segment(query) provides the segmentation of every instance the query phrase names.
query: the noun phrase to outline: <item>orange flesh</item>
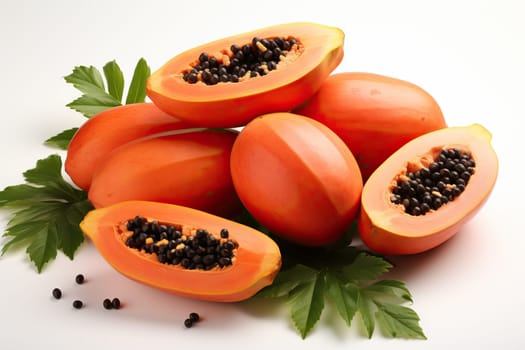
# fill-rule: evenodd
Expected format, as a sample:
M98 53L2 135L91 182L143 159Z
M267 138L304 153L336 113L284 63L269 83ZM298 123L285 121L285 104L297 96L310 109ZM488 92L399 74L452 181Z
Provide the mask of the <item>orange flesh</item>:
M128 201L92 211L86 216L81 224L82 230L94 243L102 256L118 271L133 280L186 297L211 301L230 302L242 300L250 297L265 286L270 285L281 266L281 258L278 246L267 235L243 225L209 214L189 208L174 205L143 201ZM230 230L231 239L238 243L236 254L237 262L228 267L209 271L201 270L188 270L175 265L161 264L155 259L132 248L127 247L123 241L122 230L118 225L135 216L138 212L145 217L154 217L160 222L183 222L186 227L193 228L200 227L205 228L210 232L219 232L223 228Z
M363 240L371 249L383 254L411 254L421 252L441 244L458 232L462 226L476 214L488 198L494 186L498 171L498 162L497 157L490 144L490 134L481 125L474 125L467 127L452 127L429 133L410 142L396 152L371 175L364 187L361 203L362 207L359 220L359 231ZM475 172L471 177L463 193L437 210L422 216L413 216L401 210L390 201L391 187L390 182L405 169L399 169L399 164L407 164L406 159L422 159L418 150L430 150L426 152L430 154L437 144L439 148L460 147L469 151L476 164Z

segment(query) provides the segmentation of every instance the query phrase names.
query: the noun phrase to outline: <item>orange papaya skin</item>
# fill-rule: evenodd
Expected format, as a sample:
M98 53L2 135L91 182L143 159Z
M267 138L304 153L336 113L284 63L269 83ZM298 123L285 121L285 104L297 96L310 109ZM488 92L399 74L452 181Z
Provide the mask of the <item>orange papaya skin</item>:
M343 139L358 161L365 182L373 171L391 154L411 139L428 132L443 128L447 126L445 119L438 104L430 94L417 85L398 79L371 73L353 72L346 72L332 75L324 81L317 93L305 104L294 110L295 113L311 117L325 124Z
M325 126L315 120L290 113L270 113L254 119L240 133L233 147L231 159L231 169L234 185L241 200L254 218L276 235L289 241L308 246L319 246L328 245L340 238L349 227L357 215L362 187L362 180L358 165L353 156L341 139Z
M147 95L159 108L176 117L202 127L236 127L245 125L254 118L265 113L287 111L302 103L315 93L323 81L339 64L343 57L344 34L340 29L312 23L291 23L268 27L226 38L193 48L172 58L150 76L147 82ZM224 51L228 53L232 44L244 45L251 42L254 37L266 38L285 37L296 37L305 48L296 59L262 77L247 79L237 83L221 83L211 86L202 83L190 84L183 80L181 72L192 67L202 52L207 52L211 56L222 57Z
M72 139L68 147L65 163L65 170L75 184L83 190L89 190L94 171L103 158L114 149L126 143L145 136L172 130L177 130L190 127L188 123L172 117L159 109L153 103L139 103L115 107L102 112L91 118L80 127Z
M393 154L370 176L363 189L358 227L359 233L364 243L371 249L382 254L398 255L420 253L439 246L459 232L464 225L476 215L486 202L495 184L498 172L498 158L490 143L491 135L485 128L477 124L464 127L449 127L425 134L409 142ZM419 170L420 159L435 149L438 150L444 147L454 147L470 152L476 163L475 171L462 193L456 198L436 210L420 216L408 215L404 210L390 202L391 191L389 187L396 175L401 174L407 163Z
M266 235L254 229L226 219L186 207L162 203L143 201L124 201L108 207L93 210L86 215L80 226L84 233L89 237L105 260L120 273L133 280L184 297L209 301L224 302L235 302L249 298L265 286L271 284L281 265L281 256L278 246ZM189 270L176 265L162 264L152 255L127 247L122 236L127 219L132 219L136 215L141 215L151 220L171 224L176 224L195 229L204 228L218 237L221 229L228 228L231 238L238 243L234 263L226 268L209 270Z
M234 189L230 173L230 153L238 132L233 130L196 129L191 131L185 130L171 134L140 139L120 147L107 156L94 173L92 184L87 197L96 208L107 206L124 200L148 200L187 206L219 215L233 214L239 206L239 201Z

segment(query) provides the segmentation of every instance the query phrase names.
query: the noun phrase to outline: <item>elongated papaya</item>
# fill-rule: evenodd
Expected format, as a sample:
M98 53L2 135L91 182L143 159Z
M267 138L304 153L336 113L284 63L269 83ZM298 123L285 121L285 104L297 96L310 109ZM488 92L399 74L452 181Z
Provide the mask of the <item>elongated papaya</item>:
M241 207L234 188L230 172L230 157L232 146L239 132L231 130L195 129L190 131L175 132L171 134L140 139L121 146L106 157L96 170L88 194L89 199L96 208L102 207L126 200L148 200L187 206L219 215L232 215Z
M204 127L236 127L244 125L259 115L272 112L285 112L302 103L315 93L321 84L343 59L344 33L338 28L312 23L288 23L260 29L211 42L186 51L171 59L149 77L147 84L147 93L150 98L159 108L176 117Z
M232 221L190 208L162 203L143 201L125 201L89 212L81 223L81 229L94 243L100 253L108 263L125 276L141 283L185 297L210 301L233 302L247 299L264 287L271 284L281 265L281 256L278 246L266 235L256 230Z
M316 119L326 125L343 139L358 161L364 181L368 178L373 171L390 155L407 142L418 136L447 126L445 119L437 102L429 93L413 83L394 78L371 73L351 72L345 72L332 75L324 81L317 93L306 103L293 112Z
M188 123L172 117L159 109L153 103L139 103L115 107L104 111L91 118L82 125L75 134L68 147L65 163L65 170L75 184L82 189L87 191L90 186L94 171L103 158L114 149L126 143L145 136L173 130L178 130L190 127Z

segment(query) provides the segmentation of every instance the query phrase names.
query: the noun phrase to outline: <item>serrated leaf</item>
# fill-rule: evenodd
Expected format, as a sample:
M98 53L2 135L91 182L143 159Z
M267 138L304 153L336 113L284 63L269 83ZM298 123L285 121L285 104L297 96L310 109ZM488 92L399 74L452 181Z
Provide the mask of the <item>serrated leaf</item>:
M79 128L75 127L63 131L54 136L51 137L47 139L44 143L45 145L63 150L67 150L68 147L71 140L78 129Z
M124 88L124 77L122 72L118 64L114 60L105 64L103 68L104 73L107 83L108 91L110 95L120 102L122 101L123 94Z
M383 258L364 252L361 252L350 265L346 265L342 270L344 277L349 281L361 281L372 280L377 278L391 269L392 265L387 261Z
M57 230L54 222L49 222L42 226L37 230L32 238L27 250L30 259L35 265L38 272L42 271L44 265L51 260L56 258L57 252Z
M64 77L65 81L72 84L77 89L83 93L89 95L94 94L98 94L104 91L105 88L102 76L96 67L92 66L76 66L70 75Z
M398 299L396 300L403 302L413 302L412 297L404 282L396 280L385 279L376 282L369 285L364 288L363 292L368 293L372 293L376 294L376 298Z
M41 187L26 184L7 186L4 190L0 191L0 207L9 208L23 207L30 206L35 203L53 198L55 197L55 191L51 188Z
M286 296L295 288L300 284L312 280L318 273L318 271L301 264L297 264L285 270L279 272L271 285L266 287L257 294L257 296L268 298L278 298Z
M295 327L299 332L303 339L308 335L320 318L320 316L324 307L324 277L323 273L319 272L311 279L300 284L290 292L288 302L290 309L291 318Z
M334 303L339 314L344 320L349 328L353 319L358 308L357 304L359 292L359 288L355 283L341 281L335 274L329 273L328 272L326 280L326 290L329 297Z
M358 299L358 310L360 315L368 338L371 338L373 334L375 329L375 325L374 312L376 308L375 304L373 302L366 294L360 293Z
M128 104L144 102L146 97L146 79L150 76L151 72L150 68L142 57L138 62L135 68L133 76L128 91L126 100L126 104Z
M381 329L385 334L386 336L396 338L421 339L427 339L419 324L420 319L416 312L415 312L410 308L400 305L387 303L381 303L376 301L377 309L376 316Z
M66 105L66 106L71 108L81 113L88 118L90 118L111 107L119 106L120 102L108 94L93 94L89 95L83 95Z

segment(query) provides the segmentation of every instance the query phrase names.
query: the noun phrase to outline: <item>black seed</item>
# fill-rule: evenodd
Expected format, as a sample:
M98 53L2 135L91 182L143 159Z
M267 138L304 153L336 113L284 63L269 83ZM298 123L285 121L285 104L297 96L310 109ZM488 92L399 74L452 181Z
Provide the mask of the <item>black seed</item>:
M185 319L184 324L186 328L191 328L193 326L193 322L190 318L186 318L188 319Z
M198 322L200 318L199 314L195 312L191 312L189 315L189 319L193 322Z
M83 306L83 302L80 300L74 300L72 304L72 306L76 309L81 309Z
M220 234L221 238L225 238L225 239L229 237L229 231L225 228L223 228L220 232Z
M57 288L55 288L52 290L52 294L55 299L61 299L62 295L62 293L61 289Z
M110 299L107 298L103 300L103 307L108 310L112 309L113 307L112 303Z
M115 309L120 309L121 305L120 299L118 298L113 298L111 301L112 308Z
M77 284L83 284L85 280L84 276L82 274L78 274L77 276L76 274L75 280Z

